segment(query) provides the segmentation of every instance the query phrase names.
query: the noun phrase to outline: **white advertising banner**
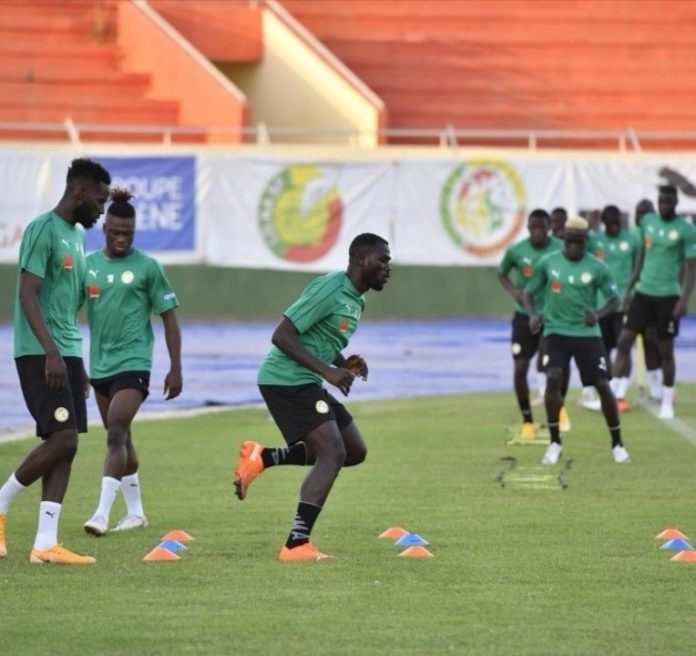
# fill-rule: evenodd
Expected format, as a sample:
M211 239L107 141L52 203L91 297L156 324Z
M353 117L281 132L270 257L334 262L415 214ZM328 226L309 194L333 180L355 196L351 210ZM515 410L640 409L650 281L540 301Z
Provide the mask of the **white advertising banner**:
M658 184L673 184L679 189L679 212L696 215L696 158L687 155L517 154L508 157L481 152L475 156L439 157L431 151L427 157L384 151L384 157L361 161L334 156L325 160L305 160L284 155L202 151L179 155L164 155L111 153L106 149L89 155L109 165L115 182L134 191L139 224L135 243L167 264L199 262L220 266L323 272L345 267L349 242L360 232L374 232L389 239L395 264L496 266L507 246L526 236L526 217L533 208L565 207L570 215L615 204L630 218L637 201L646 198L656 202ZM47 152L0 149L0 262L16 262L23 228L32 218L56 205L65 185L65 175L74 151L58 149ZM88 234L90 248L99 248L103 237L98 226Z
M293 160L207 156L198 158L199 177L202 187L199 211L201 216L207 216L204 246L206 262L213 265L310 271L326 271L346 267L350 241L360 232L373 232L389 238L390 201L392 178L389 163L300 162Z

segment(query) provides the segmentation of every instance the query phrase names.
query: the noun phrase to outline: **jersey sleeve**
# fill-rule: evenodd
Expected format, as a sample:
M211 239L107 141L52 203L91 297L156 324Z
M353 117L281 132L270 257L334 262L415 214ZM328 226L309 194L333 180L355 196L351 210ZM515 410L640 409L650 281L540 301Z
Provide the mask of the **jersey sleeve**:
M333 312L336 289L334 285L328 284L320 279L311 283L294 303L284 312L284 316L294 324L299 333L304 333L313 325Z
M24 270L37 276L42 279L45 277L48 264L51 256L53 245L53 236L50 225L46 222L32 224L28 227L24 235L19 264L20 271Z
M696 228L692 223L687 223L683 232L683 251L685 259L692 259L696 258Z
M161 314L171 309L178 307L179 303L175 293L172 288L168 280L164 269L160 263L151 259L151 269L149 289L149 296L152 307L155 314Z
M534 268L533 274L525 286L525 291L534 297L536 297L545 287L547 275L546 270L547 255L539 260ZM540 308L534 308L538 311Z
M512 249L508 248L505 252L503 257L498 267L498 273L503 275L507 275L515 266L514 258L512 254Z
M618 288L613 275L607 266L600 262L600 266L598 270L598 286L604 298L607 302L613 298L618 297Z

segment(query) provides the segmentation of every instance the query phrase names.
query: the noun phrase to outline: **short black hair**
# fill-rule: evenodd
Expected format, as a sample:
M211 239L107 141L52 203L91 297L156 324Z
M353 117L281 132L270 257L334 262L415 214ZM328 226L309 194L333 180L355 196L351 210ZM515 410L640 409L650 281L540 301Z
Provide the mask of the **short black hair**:
M566 220L568 215L566 209L563 207L558 207L554 208L551 213L552 214L561 214Z
M538 208L531 211L529 215L528 220L539 218L544 219L548 223L550 220L550 214L544 209Z
M665 194L670 195L677 196L677 190L676 186L672 185L661 185L658 189L660 194Z
M617 206L613 205L606 205L602 211L602 221L609 220L621 220L621 211Z
M99 163L87 158L77 158L72 161L68 170L66 178L67 183L80 178L86 178L96 183L103 183L107 185L111 185L111 177L108 171Z
M110 196L112 201L108 208L107 213L120 218L124 218L128 219L135 218L135 209L129 201L134 197L129 190L122 188L116 188L111 191Z
M379 244L389 245L388 243L384 238L372 233L362 233L354 238L351 243L349 249L349 255L351 259L361 255L366 249L374 249Z

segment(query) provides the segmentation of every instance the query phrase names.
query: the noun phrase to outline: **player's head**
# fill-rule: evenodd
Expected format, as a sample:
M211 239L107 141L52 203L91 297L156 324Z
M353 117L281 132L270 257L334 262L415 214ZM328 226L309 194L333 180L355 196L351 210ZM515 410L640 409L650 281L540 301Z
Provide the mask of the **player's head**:
M370 233L363 233L354 238L349 247L349 263L348 272L357 288L362 294L370 289L381 291L389 278L391 269L391 257L388 242L380 236Z
M580 260L584 255L586 247L588 224L586 220L580 217L573 217L568 219L565 225L564 242L564 254L567 259L574 261Z
M658 188L658 209L660 214L663 219L672 219L675 215L675 211L678 201L678 197L677 188L673 185L663 185Z
M527 222L527 226L530 237L530 241L533 247L538 248L545 246L548 242L548 236L550 221L549 213L542 209L534 209L529 215Z
M552 233L556 238L563 239L565 226L568 217L567 212L564 207L555 207L550 214L550 228Z
M66 181L66 195L70 198L72 206L72 216L76 222L88 229L92 227L104 211L104 206L109 197L109 186L111 182L111 176L105 168L95 161L84 158L73 159L67 172Z
M135 209L130 202L132 195L127 189L115 188L111 193L111 203L108 208L103 228L105 236L107 255L114 258L124 257L131 252L135 231Z
M640 226L643 216L648 213L654 213L655 209L652 201L648 199L641 199L637 204L635 210L634 221L635 219L635 225Z
M621 228L621 213L618 207L614 205L606 205L602 211L601 216L602 223L604 224L606 234L614 237L620 234Z
M596 209L590 210L587 214L586 219L588 223L588 230L593 231L598 229L602 219L602 214L600 210Z

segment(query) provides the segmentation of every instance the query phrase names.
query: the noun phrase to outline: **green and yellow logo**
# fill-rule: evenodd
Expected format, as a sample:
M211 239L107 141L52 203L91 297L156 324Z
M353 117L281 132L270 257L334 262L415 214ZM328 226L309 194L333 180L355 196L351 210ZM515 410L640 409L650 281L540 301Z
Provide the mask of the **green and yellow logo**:
M274 176L263 190L258 210L259 223L265 242L278 257L295 262L309 262L319 259L330 250L338 238L343 216L343 208L336 176L317 167L306 165L290 165Z
M471 160L457 166L446 179L440 194L440 214L445 228L452 241L467 252L479 257L484 257L496 254L512 242L524 225L526 198L524 185L516 170L506 163L486 160Z

